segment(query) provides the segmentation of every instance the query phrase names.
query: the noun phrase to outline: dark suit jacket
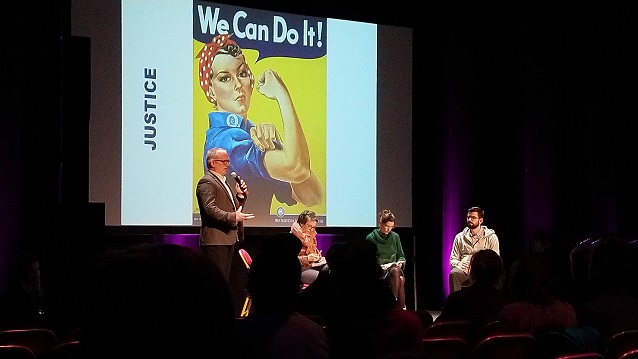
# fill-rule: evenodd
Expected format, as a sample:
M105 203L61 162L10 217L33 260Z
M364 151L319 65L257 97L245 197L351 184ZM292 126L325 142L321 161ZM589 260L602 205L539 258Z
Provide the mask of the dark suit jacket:
M230 197L221 180L210 171L207 171L205 175L198 181L196 192L201 218L200 241L200 245L231 245L239 240L243 240L243 223L236 221L235 209L245 205L246 198L240 198L236 193L234 198ZM234 186L229 186L234 194Z

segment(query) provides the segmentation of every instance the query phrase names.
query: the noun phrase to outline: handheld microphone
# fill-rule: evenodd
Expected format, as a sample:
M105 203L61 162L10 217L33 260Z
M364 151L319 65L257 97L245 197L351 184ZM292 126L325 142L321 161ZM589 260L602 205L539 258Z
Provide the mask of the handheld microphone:
M242 184L242 180L240 176L235 172L233 170L230 175L232 176L239 185L243 192L244 192L243 195L247 198L246 188L245 184Z

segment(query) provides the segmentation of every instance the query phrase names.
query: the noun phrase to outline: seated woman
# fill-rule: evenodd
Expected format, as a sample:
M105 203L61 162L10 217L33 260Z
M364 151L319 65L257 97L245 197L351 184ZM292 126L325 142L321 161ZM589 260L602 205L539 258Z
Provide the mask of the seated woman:
M395 216L390 210L384 209L379 215L379 227L367 235L365 239L377 245L377 260L383 271L383 278L390 286L400 308L406 308L403 269L405 265L406 261L400 238L398 234L392 231L395 226Z
M299 252L298 257L301 264L301 280L303 284L310 284L316 280L321 270L325 268L325 260L317 246L316 232L316 228L318 220L315 212L309 210L305 210L299 214L297 219L292 225L290 231L293 234L300 240L302 246Z

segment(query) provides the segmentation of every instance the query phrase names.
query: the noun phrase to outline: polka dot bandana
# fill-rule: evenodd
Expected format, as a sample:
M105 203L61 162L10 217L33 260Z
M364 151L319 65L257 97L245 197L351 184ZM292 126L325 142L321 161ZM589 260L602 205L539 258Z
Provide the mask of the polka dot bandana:
M202 48L196 57L199 58L199 75L200 85L209 102L214 103L214 101L210 95L208 90L210 85L210 74L212 70L212 60L219 50L221 48L230 44L236 44L236 42L230 39L231 34L221 34L214 37L211 41Z

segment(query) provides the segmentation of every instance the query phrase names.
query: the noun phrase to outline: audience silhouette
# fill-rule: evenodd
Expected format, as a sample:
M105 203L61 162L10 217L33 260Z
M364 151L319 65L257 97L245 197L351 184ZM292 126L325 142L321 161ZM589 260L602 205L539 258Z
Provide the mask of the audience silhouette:
M468 320L473 324L475 331L481 328L487 323L498 320L502 309L510 302L509 296L502 287L504 279L504 269L501 257L494 251L490 249L482 249L472 256L470 264L470 285L458 291L451 292L446 299L441 313L435 321L456 320Z
M292 233L281 233L269 237L262 242L258 255L254 258L249 272L247 289L253 301L254 312L246 318L237 320L236 332L237 336L237 358L329 358L327 338L322 327L314 321L298 313L294 309L298 298L301 284L300 272L301 265L297 256L303 244Z
M328 250L326 258L330 271L328 275L319 278L303 291L300 306L303 312L322 316L326 320L328 337L331 349L331 358L419 358L422 350L422 329L419 317L412 311L404 310L399 306L391 289L382 279L382 271L377 261L377 249L373 242L363 239L348 239L334 243Z
M19 260L16 278L12 281L0 300L0 329L12 329L34 327L48 327L52 325L47 306L47 302L41 279L40 262L37 256L26 256Z
M92 276L93 280L87 298L84 317L84 326L79 334L84 357L95 359L108 358L141 358L162 357L185 358L230 358L232 353L234 315L233 304L227 283L217 268L198 252L177 244L141 244L126 249L109 251L98 259Z
M620 239L601 240L593 250L589 266L589 283L594 292L594 296L587 302L577 307L577 315L579 324L591 326L599 330L602 335L606 338L623 330L638 329L638 298L632 293L635 282L631 249L627 241Z
M573 307L568 301L564 300L553 273L553 269L544 252L530 252L521 256L512 264L508 286L508 291L513 301L504 307L499 317L498 331L511 332L527 332L534 335L547 331L571 327L577 324L576 315Z
M263 241L248 273L247 289L253 303L253 311L247 318L236 318L229 287L217 268L198 252L176 244L136 244L124 249L112 249L97 257L93 267L88 268L89 278L82 316L82 325L77 333L84 357L99 359L116 357L131 358L158 356L198 358L393 358L406 359L422 357L423 328L418 315L399 306L389 286L383 280L374 242L358 238L344 238L334 243L326 253L328 270L303 290L300 275L301 266L298 256L302 244L291 232L271 235ZM526 332L536 336L540 358L552 358L567 349L556 347L559 342L581 352L606 352L606 342L613 334L638 328L638 301L632 267L636 242L615 238L587 242L587 278L579 277L588 290L577 296L566 292L575 287L575 278L568 284L555 268L572 264L575 250L584 246L580 243L570 252L558 249L545 237L538 237L528 251L513 262L508 278L500 254L490 249L479 250L472 256L469 268L470 285L449 294L436 321L467 320L474 324L475 334L488 323L499 321L495 332ZM40 277L38 258L30 257L21 261L19 276L2 298L0 330L54 325L46 320L47 307Z

